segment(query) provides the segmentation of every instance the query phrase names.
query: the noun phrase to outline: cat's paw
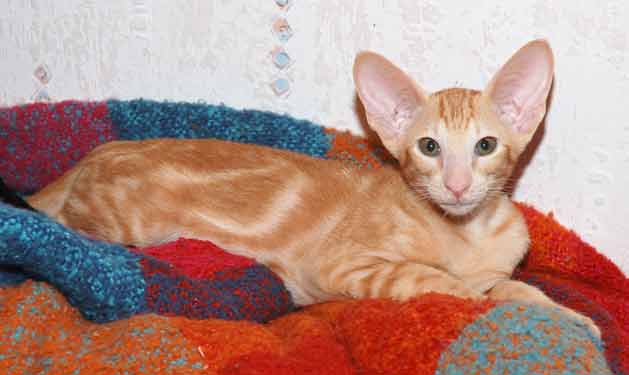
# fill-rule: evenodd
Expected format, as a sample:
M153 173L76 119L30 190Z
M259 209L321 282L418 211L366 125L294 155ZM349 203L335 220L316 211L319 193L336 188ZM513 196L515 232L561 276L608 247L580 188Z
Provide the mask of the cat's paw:
M472 299L477 300L483 300L487 298L487 296L472 289L467 286L462 282L457 280L451 280L445 281L445 280L438 285L433 285L427 288L423 291L424 293L431 292L446 294L456 296L456 297Z

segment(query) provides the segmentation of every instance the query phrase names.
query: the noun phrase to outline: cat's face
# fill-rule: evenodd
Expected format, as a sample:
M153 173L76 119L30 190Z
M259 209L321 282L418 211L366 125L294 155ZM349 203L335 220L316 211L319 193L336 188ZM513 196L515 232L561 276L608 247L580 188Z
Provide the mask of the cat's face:
M424 108L413 121L399 143L401 148L398 158L407 182L417 192L420 197L434 202L446 213L457 216L468 214L488 199L500 194L513 169L519 149L509 130L486 115L482 93L474 90L458 89L450 89L438 92L428 97Z
M485 90L449 89L428 95L405 74L386 59L373 53L362 53L357 57L354 69L354 77L358 93L363 103L370 126L377 132L386 147L399 161L407 182L417 192L420 199L430 200L448 214L459 216L466 215L492 198L500 194L513 169L518 157L528 142L545 114L547 97L552 83L553 67L552 52L545 41L534 41L521 48L493 78Z

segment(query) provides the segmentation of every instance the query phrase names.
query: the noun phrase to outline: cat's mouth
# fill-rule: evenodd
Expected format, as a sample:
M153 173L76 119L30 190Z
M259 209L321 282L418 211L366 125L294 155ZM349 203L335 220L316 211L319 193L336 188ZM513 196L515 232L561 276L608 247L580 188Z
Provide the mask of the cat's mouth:
M468 202L442 202L438 205L447 213L456 216L463 216L468 214L474 210L478 205L479 202L473 201Z

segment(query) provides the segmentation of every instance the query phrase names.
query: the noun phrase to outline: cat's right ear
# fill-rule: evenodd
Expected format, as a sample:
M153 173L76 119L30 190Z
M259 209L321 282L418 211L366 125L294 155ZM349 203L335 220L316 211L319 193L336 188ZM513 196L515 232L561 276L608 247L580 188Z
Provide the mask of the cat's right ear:
M494 76L484 91L485 96L489 99L492 109L502 123L508 126L522 139L528 141L542 120L546 112L546 104L552 84L554 71L554 64L553 53L547 41L539 39L528 43L517 51Z
M401 150L401 142L406 131L419 111L426 102L426 96L410 77L385 58L373 52L361 52L356 57L353 69L353 76L358 95L365 109L367 120L371 128L376 131L384 145L394 157L399 158Z

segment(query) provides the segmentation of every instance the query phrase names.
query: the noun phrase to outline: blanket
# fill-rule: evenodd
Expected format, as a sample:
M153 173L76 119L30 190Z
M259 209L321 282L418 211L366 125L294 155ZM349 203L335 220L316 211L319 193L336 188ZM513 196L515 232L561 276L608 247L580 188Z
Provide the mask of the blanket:
M512 302L475 301L431 293L403 303L380 299L329 302L305 307L295 306L281 280L262 264L229 253L209 242L187 239L151 248L134 249L87 239L39 214L0 204L0 373L15 374L370 374L528 374L535 373L588 374L629 374L629 280L613 263L551 217L525 204L517 203L528 224L532 246L513 277L537 286L558 302L590 316L602 328L602 341L554 309ZM0 175L8 185L24 194L35 192L61 175L97 145L115 139L134 140L162 137L185 138L209 137L270 146L319 157L341 159L356 168L377 168L392 162L385 151L362 138L284 115L198 103L176 103L139 100L110 102L82 102L38 103L0 109Z

